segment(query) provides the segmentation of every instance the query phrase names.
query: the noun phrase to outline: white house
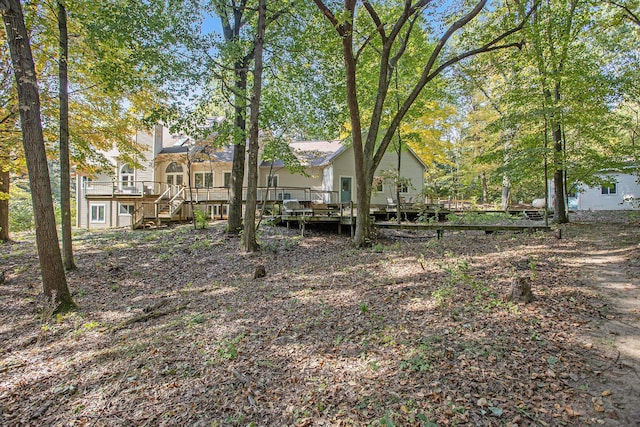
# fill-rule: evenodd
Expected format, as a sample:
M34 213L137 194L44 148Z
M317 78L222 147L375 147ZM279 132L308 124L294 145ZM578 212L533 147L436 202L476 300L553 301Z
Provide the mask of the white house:
M171 135L163 126L156 126L152 132L137 132L136 141L142 148L138 169L122 162L117 152L106 153L114 168L96 176L78 176L76 192L78 228L96 228L137 226L148 220L188 219L192 217L191 203L206 211L210 217L225 217L227 212L233 153L233 148L214 149L202 143L195 144L191 138ZM353 149L337 141L290 142L290 148L303 167L305 173L291 173L281 161L261 162L258 175L259 201L277 202L287 199L296 199L307 203L332 204L352 202L356 201ZM402 165L401 174L409 184L403 187L401 196L410 201L417 201L423 189L425 165L410 149L401 154ZM380 181L372 195L372 204L386 205L389 197L395 196L395 187L390 182ZM397 154L389 151L384 157L375 175L382 175L383 171L396 168Z
M600 175L607 180L613 184L594 187L581 186L576 196L577 202L576 210L630 210L639 209L640 197L640 184L638 174L629 172L630 173L611 172L613 173L604 173Z

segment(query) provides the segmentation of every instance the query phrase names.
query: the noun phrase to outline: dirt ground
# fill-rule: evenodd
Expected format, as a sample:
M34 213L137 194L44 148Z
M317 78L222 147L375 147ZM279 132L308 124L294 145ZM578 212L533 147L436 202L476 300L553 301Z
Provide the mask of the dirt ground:
M472 231L447 233L438 241L434 232L380 231L374 247L358 250L351 247L348 238L308 229L302 238L298 231L268 226L260 233L261 253L250 255L241 252L238 239L226 235L220 222L200 231L184 225L154 230L78 231L74 236L77 270L68 273L68 282L80 311L58 317L43 308L33 235L14 236L15 241L0 245L0 269L5 274L0 289L0 425L158 426L188 425L205 426L446 426L451 425L526 426L640 425L640 217L637 212L575 214L559 240L551 233L499 233L488 235ZM513 303L505 297L519 277L531 284L535 300L529 304ZM266 277L253 278L257 265L265 266Z

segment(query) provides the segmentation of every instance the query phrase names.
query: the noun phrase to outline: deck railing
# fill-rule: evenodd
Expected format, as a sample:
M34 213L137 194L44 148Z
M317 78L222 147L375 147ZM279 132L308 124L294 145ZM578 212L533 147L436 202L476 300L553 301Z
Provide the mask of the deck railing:
M123 183L112 181L86 181L84 185L84 195L91 197L107 196L116 197L133 197L154 196L158 198L171 198L184 188L184 197L186 201L193 201L197 203L212 201L228 201L230 197L230 189L226 187L194 188L190 190L182 186L170 185L166 183L147 181L138 181ZM257 193L257 202L276 202L285 200L294 199L305 202L335 204L339 202L338 191L328 191L313 189L309 187L259 187ZM243 200L246 200L247 188L243 186Z

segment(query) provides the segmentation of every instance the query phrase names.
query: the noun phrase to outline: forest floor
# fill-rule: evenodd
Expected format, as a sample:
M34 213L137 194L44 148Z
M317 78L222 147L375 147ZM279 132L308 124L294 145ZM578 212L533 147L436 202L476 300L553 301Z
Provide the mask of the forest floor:
M226 235L220 222L200 231L184 225L152 230L79 231L73 236L77 269L67 275L79 311L59 317L44 309L33 235L16 235L13 242L0 245L0 270L4 271L4 283L0 285L0 425L156 426L161 425L230 426L405 426L490 425L523 426L640 425L640 217L637 212L574 215L557 240L552 233L514 233L448 232L438 241L434 232L380 231L377 242L369 249L353 249L347 237L307 230L303 238L298 231L266 226L260 235L261 253L243 254L237 238ZM517 277L529 278L535 298L530 304L508 302L505 298ZM256 265L265 265L266 277L253 279Z

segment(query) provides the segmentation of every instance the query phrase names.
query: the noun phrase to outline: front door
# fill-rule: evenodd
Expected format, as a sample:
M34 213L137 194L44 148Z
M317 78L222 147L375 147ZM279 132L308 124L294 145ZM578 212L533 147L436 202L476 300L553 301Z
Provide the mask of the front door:
M340 203L347 203L352 200L351 196L352 188L352 177L340 177Z

